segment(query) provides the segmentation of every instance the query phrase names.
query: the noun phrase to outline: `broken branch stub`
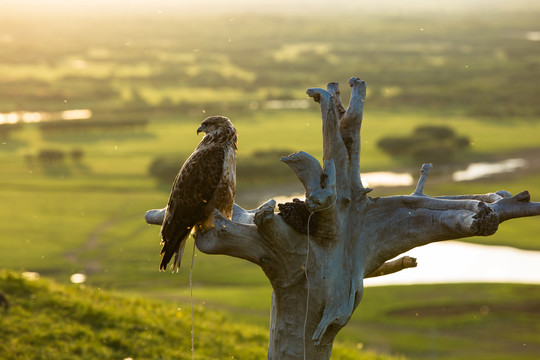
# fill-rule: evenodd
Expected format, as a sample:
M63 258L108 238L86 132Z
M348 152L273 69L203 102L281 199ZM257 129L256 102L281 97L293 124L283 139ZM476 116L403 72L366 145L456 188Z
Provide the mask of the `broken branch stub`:
M292 169L304 186L306 207L312 216L317 216L318 226L312 234L296 230L275 212L276 203L272 199L254 210L245 210L235 204L231 221L215 212L215 227L207 232L195 234L195 242L200 251L209 254L222 254L242 258L259 265L268 277L273 288L268 359L329 359L336 334L346 325L363 295L363 278L387 275L416 265L416 259L408 257L388 261L412 248L433 242L479 235L486 236L495 233L500 222L517 217L540 215L540 203L531 202L527 191L513 196L505 191L484 194L438 197L426 196L425 191L431 164L424 164L416 189L409 195L373 198L366 195L371 189L363 187L360 180L360 134L366 90L366 83L357 78L350 78L351 96L348 108L343 107L338 82L328 83L327 89L313 88L307 90L308 95L320 104L323 123L323 166L312 156L302 151L280 159ZM163 221L164 209L147 211L146 222L159 225Z

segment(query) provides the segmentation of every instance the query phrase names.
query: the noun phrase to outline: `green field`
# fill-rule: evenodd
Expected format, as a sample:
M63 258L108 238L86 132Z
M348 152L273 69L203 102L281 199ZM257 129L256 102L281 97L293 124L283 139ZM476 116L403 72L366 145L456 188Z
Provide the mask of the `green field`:
M540 329L535 317L539 313L540 286L510 284L448 285L407 286L372 288L367 291L361 307L338 337L331 359L383 360L402 359L404 354L413 359L506 359L511 358L536 359L540 346L537 335ZM166 301L147 300L139 296L128 296L82 285L63 285L43 280L28 281L16 273L3 271L0 275L0 292L5 293L11 307L0 316L0 354L3 359L65 359L80 358L191 359L191 318L189 302L177 296ZM207 300L203 302L197 297L194 310L195 324L195 354L197 359L222 359L229 358L254 359L264 358L268 341L266 328L260 325L268 316L267 293L250 288L225 290L194 289L197 295L208 293ZM226 305L220 312L212 308L216 301ZM256 301L247 302L247 291Z
M91 287L112 290L152 309L158 306L139 298L158 300L167 305L159 310L154 330L166 326L163 320L177 303L188 304L188 258L192 248L189 244L180 274L159 273L159 228L144 223L144 211L165 206L172 179L166 182L149 175L149 166L160 157L181 164L200 140L194 131L206 116L220 113L231 118L239 132L237 204L253 209L268 198L302 192L302 186L279 159L280 155L302 150L322 157L321 119L316 103L306 101L306 87L324 87L327 81L340 81L346 103L348 77L359 76L368 81L368 94L362 132L361 171L401 170L417 175L422 164L385 154L375 145L382 137L407 135L419 125L445 125L470 138L473 145L452 164L461 168L470 162L522 157L530 161L528 168L487 179L456 183L438 180L450 165L436 163L425 193L432 195L494 192L503 189L516 193L529 189L533 201L540 201L540 169L534 163L540 154L540 106L537 89L540 78L540 47L527 35L538 31L538 9L525 8L518 0L508 12L488 12L484 17L463 13L376 14L358 21L355 14L278 16L270 14L199 15L171 14L164 18L146 14L66 17L59 13L44 18L31 12L22 18L0 13L0 165L0 268L16 272L33 271L66 285L72 273L84 272ZM538 314L539 286L481 284L370 288L350 323L339 336L341 358L358 358L359 348L411 358L464 359L515 355L528 360L540 351L537 339L540 328L529 320ZM271 288L261 269L242 260L196 253L194 273L195 299L201 312L208 312L206 323L232 322L231 330L223 334L222 347L229 348L238 335L253 338L253 346L233 350L238 358L259 358L265 354ZM90 109L99 127L67 128L47 129L39 123L23 123L15 129L3 124L9 113L35 111L50 114L73 109ZM540 217L504 222L494 236L465 240L540 251ZM185 359L189 354L187 319L181 318L182 336L154 342L155 347L181 342ZM412 193L412 188L375 188L371 196ZM9 298L11 289L24 295L36 291L31 283L18 283L22 288L0 287ZM122 344L95 355L80 349L82 358L106 357L129 345ZM39 158L44 149L63 152L64 160L52 161ZM65 298L92 296L59 286ZM125 299L115 299L104 312L123 306ZM136 127L125 126L132 119L144 119L146 124ZM243 334L239 323L257 327ZM118 336L98 327L98 336ZM60 285L39 285L49 293ZM83 152L79 160L70 155L75 149ZM15 294L15 303L27 301Z
M191 312L188 304L181 303L170 304L138 298L129 298L96 288L75 285L67 286L43 280L30 281L16 273L1 271L0 276L0 291L9 295L9 310L1 308L0 327L0 356L4 359L95 359L191 359ZM268 339L265 328L231 322L227 315L198 306L193 310L196 320L194 348L197 359L260 359L265 357ZM374 353L337 344L334 353L335 359L392 360L400 357L381 356Z

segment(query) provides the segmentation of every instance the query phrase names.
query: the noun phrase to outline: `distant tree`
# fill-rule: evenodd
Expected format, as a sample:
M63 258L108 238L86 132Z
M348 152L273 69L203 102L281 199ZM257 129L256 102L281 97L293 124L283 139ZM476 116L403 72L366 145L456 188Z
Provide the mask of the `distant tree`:
M71 150L70 155L71 159L75 162L77 162L77 163L81 161L84 155L84 151L80 148L75 148Z
M64 160L65 154L62 150L54 149L42 149L38 154L38 160L44 163L47 163L60 162Z
M22 125L21 123L15 123L13 124L10 123L6 124L0 124L0 139L4 140L8 139L13 131L19 129L23 126Z
M452 161L457 153L464 150L470 146L470 141L468 137L464 136L458 136L452 128L445 126L438 126L428 125L426 126L420 126L415 129L411 135L403 137L395 137L391 136L382 138L377 144L383 151L393 156L403 156L412 158L416 162L423 162L446 163Z
M32 154L25 154L24 157L25 162L27 162L29 164L33 163L35 160L35 156Z
M172 182L180 168L181 164L177 159L170 158L166 157L156 157L150 164L148 168L148 174L151 176L156 178L161 181L166 182Z

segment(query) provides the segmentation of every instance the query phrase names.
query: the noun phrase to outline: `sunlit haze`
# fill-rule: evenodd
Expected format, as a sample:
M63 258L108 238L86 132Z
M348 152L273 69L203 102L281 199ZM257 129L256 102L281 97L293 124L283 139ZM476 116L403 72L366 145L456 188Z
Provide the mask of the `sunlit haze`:
M267 0L255 1L239 0L231 1L209 0L159 0L155 1L137 0L105 0L83 1L53 0L49 1L31 0L11 0L2 5L3 12L15 11L22 14L37 13L43 14L48 12L59 13L71 12L91 15L100 14L120 13L126 15L133 13L200 13L212 14L221 13L255 12L274 13L337 13L355 11L360 15L367 12L382 12L392 14L427 12L437 13L479 11L483 13L495 11L512 11L518 9L540 8L540 2L532 0L505 1L501 0L457 0L445 2L426 0L418 0L402 1L398 0L360 1L339 0L333 1L311 0Z

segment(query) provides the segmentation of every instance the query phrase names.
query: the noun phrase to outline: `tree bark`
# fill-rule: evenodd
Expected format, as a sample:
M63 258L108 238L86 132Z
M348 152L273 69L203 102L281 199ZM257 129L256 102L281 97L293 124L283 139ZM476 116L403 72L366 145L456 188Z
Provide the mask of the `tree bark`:
M530 202L530 195L526 191L514 196L505 191L476 195L433 197L424 194L424 188L431 168L431 164L424 164L416 190L410 195L375 198L367 196L371 189L363 187L360 178L360 135L366 91L366 82L353 77L349 82L352 90L349 106L346 110L341 101L338 83L328 83L328 90L317 88L308 89L307 94L320 104L323 124L323 166L312 156L304 152L295 153L281 159L293 170L305 188L305 205L312 216L318 217L318 225L313 235L308 235L295 230L275 213L275 200L270 200L255 210L245 210L235 204L232 220L225 218L216 209L214 229L195 235L195 243L199 250L208 254L223 254L241 258L259 265L269 279L273 288L268 359L329 359L336 334L346 325L362 298L364 278L389 274L416 265L416 259L406 257L393 261L389 260L415 247L438 241L481 235L486 236L495 233L500 222L517 217L540 215L540 203ZM162 209L148 211L145 218L148 223L161 225L164 213Z

